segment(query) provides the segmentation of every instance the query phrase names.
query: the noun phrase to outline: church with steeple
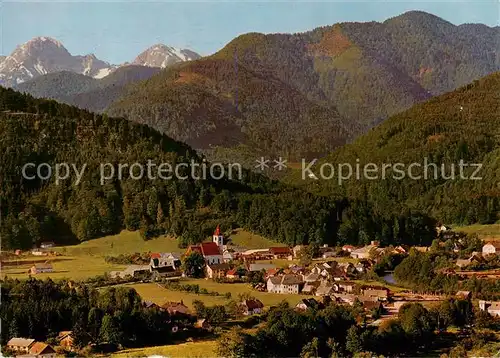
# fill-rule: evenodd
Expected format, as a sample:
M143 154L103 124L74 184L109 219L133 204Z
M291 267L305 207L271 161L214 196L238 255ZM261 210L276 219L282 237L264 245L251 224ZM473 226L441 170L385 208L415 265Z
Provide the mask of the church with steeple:
M215 231L214 230L213 238L213 242L217 244L218 247L222 249L224 244L224 237L221 232L220 227L218 224Z

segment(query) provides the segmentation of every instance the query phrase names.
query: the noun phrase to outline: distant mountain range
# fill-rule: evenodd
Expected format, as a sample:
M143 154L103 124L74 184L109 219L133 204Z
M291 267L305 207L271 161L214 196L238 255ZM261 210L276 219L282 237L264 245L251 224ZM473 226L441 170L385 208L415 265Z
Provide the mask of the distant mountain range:
M134 61L137 66L125 70L129 79L104 90L107 86L69 73L51 76L42 76L18 86L19 90L41 97L49 97L95 111L107 111L109 115L120 116L149 125L178 140L184 141L197 149L202 149L214 159L239 157L242 153L253 161L254 155L285 156L291 159L324 155L364 133L387 118L431 97L450 91L500 69L500 28L476 24L454 25L434 15L418 11L412 11L379 23L341 23L298 34L268 34L250 33L237 37L214 55L189 62L180 62L196 57L188 51L177 50L164 46L153 46ZM143 73L144 65L169 68L157 73ZM104 72L97 65L87 73ZM131 84L148 78L145 82Z
M500 28L473 24L456 26L436 16L423 12L412 11L380 23L342 23L299 34L269 34L250 33L238 37L212 56L170 68L156 75L146 82L132 88L108 109L110 115L121 116L150 125L179 140L185 141L196 148L246 146L253 153L265 153L269 155L286 155L295 158L329 153L335 146L349 141L368 130L385 119L435 95L449 91L500 69ZM225 140L229 135L234 140Z
M92 54L81 56L73 56L68 51L59 41L49 37L37 37L19 46L8 56L0 56L0 85L7 87L12 87L24 82L35 79L41 76L58 72L66 71L99 79L105 77L119 68L131 64L113 65L98 59ZM132 61L133 65L164 68L174 63L201 58L198 54L189 50L175 48L159 44L149 48Z

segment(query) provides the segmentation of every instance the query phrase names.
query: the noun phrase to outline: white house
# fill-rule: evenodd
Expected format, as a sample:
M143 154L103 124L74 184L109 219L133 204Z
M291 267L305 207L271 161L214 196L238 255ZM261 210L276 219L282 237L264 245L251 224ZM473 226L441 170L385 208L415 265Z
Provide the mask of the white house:
M500 241L494 241L496 242L491 242L484 245L482 249L482 252L483 256L489 255L492 254L500 254Z

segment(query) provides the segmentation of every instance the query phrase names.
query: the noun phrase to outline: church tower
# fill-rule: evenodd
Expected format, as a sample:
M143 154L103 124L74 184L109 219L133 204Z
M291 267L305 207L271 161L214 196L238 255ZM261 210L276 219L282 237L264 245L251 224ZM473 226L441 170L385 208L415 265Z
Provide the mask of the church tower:
M213 235L213 242L215 242L221 249L223 246L224 238L220 231L220 228L218 224L216 228L216 229Z

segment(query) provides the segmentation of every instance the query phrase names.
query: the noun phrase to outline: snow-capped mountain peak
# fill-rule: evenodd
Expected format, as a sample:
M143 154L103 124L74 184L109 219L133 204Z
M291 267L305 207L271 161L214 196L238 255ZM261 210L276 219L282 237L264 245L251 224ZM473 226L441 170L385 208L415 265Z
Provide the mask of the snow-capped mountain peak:
M201 56L194 52L186 49L181 49L165 45L166 44L157 44L152 46L140 54L133 62L133 64L151 67L157 67L164 68L172 64L179 62L194 60L200 58Z
M94 55L80 56L72 56L64 46L56 39L49 37L35 37L18 47L0 63L0 84L9 87L37 77L45 74L62 71L69 71L93 76L103 69L111 66L107 63L97 59Z
M34 38L19 46L8 56L0 56L0 86L11 87L43 75L63 71L69 71L97 78L103 78L122 66L130 65L130 63L119 65L113 65L98 59L94 54L82 55L73 55L56 39L49 37L42 36ZM136 65L165 68L174 63L197 59L202 57L195 52L185 49L181 49L161 44L156 44L140 54L131 64Z

